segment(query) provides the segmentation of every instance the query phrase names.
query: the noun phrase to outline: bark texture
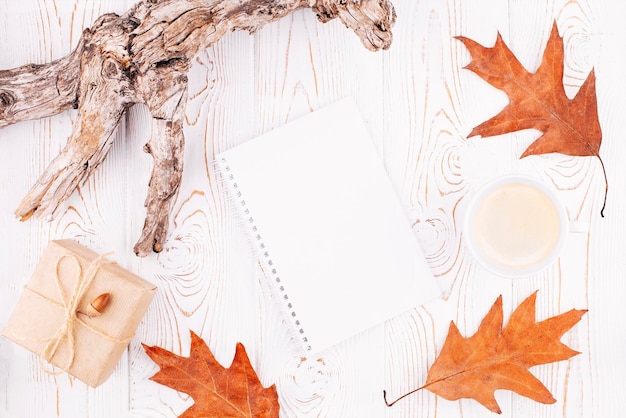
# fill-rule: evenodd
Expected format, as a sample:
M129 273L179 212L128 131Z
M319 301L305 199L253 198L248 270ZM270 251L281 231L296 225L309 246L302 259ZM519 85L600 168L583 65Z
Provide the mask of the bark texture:
M389 0L142 0L123 15L104 14L89 29L85 29L76 49L64 58L45 65L27 65L14 69L0 71L0 128L18 122L51 116L72 108L78 109L78 116L66 146L50 164L17 208L16 214L23 222L33 215L53 218L63 203L106 157L121 117L130 106L139 103L146 104L152 117L151 136L144 149L153 156L154 163L146 200L146 217L142 233L134 249L138 256L161 251L167 232L171 202L181 182L184 145L183 125L187 95L187 73L195 54L216 42L229 31L244 30L253 33L267 23L277 20L299 9L310 8L322 23L337 17L359 37L366 48L373 51L388 48L392 40L391 28L395 21L395 12Z

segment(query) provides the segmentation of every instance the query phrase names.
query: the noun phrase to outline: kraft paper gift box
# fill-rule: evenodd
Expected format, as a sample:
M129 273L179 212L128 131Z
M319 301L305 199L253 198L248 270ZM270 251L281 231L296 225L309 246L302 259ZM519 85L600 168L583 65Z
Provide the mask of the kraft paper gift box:
M41 361L47 372L56 373L64 370L92 387L100 385L110 376L133 336L157 289L154 285L72 240L57 240L50 242L26 287L3 332L4 336L24 347L60 369L55 369ZM100 295L110 293L110 302L99 315L90 317L80 312L88 312L90 303Z

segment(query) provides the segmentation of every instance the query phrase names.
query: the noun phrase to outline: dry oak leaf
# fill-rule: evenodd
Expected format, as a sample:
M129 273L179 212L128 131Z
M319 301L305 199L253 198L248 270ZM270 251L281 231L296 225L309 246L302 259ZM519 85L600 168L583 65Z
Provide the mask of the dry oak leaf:
M580 353L560 342L561 337L580 320L587 310L572 310L539 322L535 321L535 307L537 291L522 302L512 314L506 327L503 329L502 295L498 298L482 321L476 333L468 338L463 337L455 324L451 322L446 340L439 355L428 371L426 383L421 387L404 395L390 403L385 400L388 406L421 389L426 389L448 400L457 400L463 398L473 398L491 411L500 414L501 410L493 394L498 389L510 390L541 403L548 404L556 402L551 393L528 369L534 366L568 359Z
M470 53L472 60L465 68L470 70L495 87L505 92L511 101L500 113L474 128L468 136L494 136L526 129L537 129L543 133L524 151L520 158L532 155L558 153L574 156L588 156L597 157L601 165L605 181L605 194L601 214L604 210L608 185L605 167L599 153L602 137L601 129L598 116L595 83L595 73L593 68L573 99L568 99L563 86L564 50L563 41L554 22L539 68L534 74L527 71L504 42L499 32L494 47L487 48L468 38L461 36L457 37L466 47Z
M149 357L160 366L160 371L149 379L189 395L195 400L194 404L182 414L180 418L221 417L272 418L279 417L279 409L278 396L275 385L267 388L263 387L251 365L243 345L238 342L232 365L228 368L222 367L216 360L204 341L192 331L190 357L180 357L160 347L142 344Z

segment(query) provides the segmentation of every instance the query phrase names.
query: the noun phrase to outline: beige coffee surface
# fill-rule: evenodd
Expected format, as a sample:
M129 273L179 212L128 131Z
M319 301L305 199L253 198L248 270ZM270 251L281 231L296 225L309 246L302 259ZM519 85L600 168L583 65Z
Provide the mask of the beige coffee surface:
M500 187L489 193L477 207L474 218L473 228L478 249L493 263L498 266L510 269L523 269L532 267L542 262L550 254L557 244L560 232L559 213L549 198L539 190L529 185L522 183L512 183Z

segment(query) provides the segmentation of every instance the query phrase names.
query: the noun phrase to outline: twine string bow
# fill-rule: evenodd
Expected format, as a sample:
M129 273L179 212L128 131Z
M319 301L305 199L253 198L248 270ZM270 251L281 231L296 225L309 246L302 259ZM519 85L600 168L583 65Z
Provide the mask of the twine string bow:
M101 265L108 261L104 258L111 253L99 255L89 266L83 276L82 271L82 267L78 259L73 255L69 254L65 254L58 259L55 266L55 280L58 292L61 298L61 306L64 312L64 322L50 339L42 352L40 359L45 359L49 363L56 353L62 341L67 338L69 350L69 357L62 371L66 371L73 365L76 354L76 325L80 323L95 331L93 327L83 321L77 316L78 307L84 295L91 285ZM74 287L70 295L66 295L64 289L60 272L60 268L61 262L66 258L73 261L76 266L77 273ZM104 335L108 340L123 342L112 337ZM62 372L52 373L57 374Z

